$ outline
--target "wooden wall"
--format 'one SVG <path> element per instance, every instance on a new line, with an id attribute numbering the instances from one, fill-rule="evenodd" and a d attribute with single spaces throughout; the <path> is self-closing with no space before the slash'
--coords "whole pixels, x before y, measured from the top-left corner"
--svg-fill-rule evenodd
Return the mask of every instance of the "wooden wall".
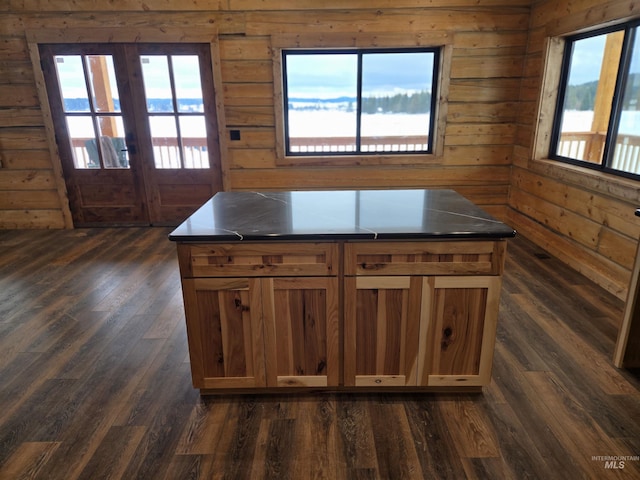
<path id="1" fill-rule="evenodd" d="M 65 216 L 68 209 L 64 204 L 64 193 L 61 183 L 56 178 L 56 172 L 45 132 L 43 116 L 35 83 L 34 73 L 20 16 L 9 12 L 10 2 L 3 2 L 0 6 L 0 228 L 59 228 L 70 225 Z"/>
<path id="2" fill-rule="evenodd" d="M 560 36 L 640 16 L 640 2 L 588 0 L 569 1 L 546 0 L 535 2 L 532 8 L 518 124 L 514 149 L 512 178 L 509 199 L 508 222 L 522 234 L 587 276 L 620 298 L 625 299 L 640 232 L 640 219 L 634 216 L 635 209 L 640 207 L 640 188 L 639 182 L 547 160 L 549 137 L 558 82 L 562 47 Z"/>
<path id="3" fill-rule="evenodd" d="M 480 7 L 476 0 L 326 0 L 196 0 L 188 3 L 181 0 L 88 0 L 81 2 L 65 0 L 7 0 L 0 5 L 0 151 L 0 228 L 71 226 L 55 150 L 50 151 L 46 108 L 39 100 L 37 68 L 31 68 L 29 35 L 44 28 L 59 33 L 59 38 L 86 42 L 106 29 L 112 41 L 137 40 L 136 29 L 158 29 L 167 41 L 180 41 L 195 33 L 216 33 L 220 64 L 214 66 L 220 80 L 218 96 L 226 189 L 272 189 L 416 187 L 454 188 L 502 218 L 506 209 L 524 55 L 526 47 L 530 0 L 485 0 Z M 444 100 L 444 143 L 441 156 L 407 165 L 396 155 L 375 160 L 351 159 L 341 164 L 320 159 L 314 166 L 276 164 L 276 123 L 281 110 L 274 103 L 279 75 L 273 66 L 274 46 L 399 46 L 430 45 L 449 44 L 449 83 Z M 228 141 L 231 128 L 241 130 L 241 141 Z"/>
<path id="4" fill-rule="evenodd" d="M 164 41 L 182 41 L 191 35 L 213 36 L 219 59 L 213 68 L 217 79 L 225 189 L 427 187 L 456 189 L 616 295 L 624 299 L 640 228 L 633 212 L 640 203 L 637 183 L 547 161 L 541 153 L 547 135 L 548 113 L 539 100 L 554 93 L 541 91 L 548 66 L 545 61 L 549 38 L 640 14 L 640 4 L 626 0 L 387 0 L 148 0 L 6 0 L 0 6 L 0 228 L 60 228 L 72 226 L 56 151 L 52 145 L 47 108 L 41 100 L 39 67 L 32 68 L 33 45 L 27 40 L 41 28 L 59 32 L 60 38 L 89 41 L 96 36 L 114 41 L 137 41 L 141 30 L 155 30 Z M 279 46 L 322 46 L 429 45 L 448 44 L 450 55 L 448 86 L 444 93 L 443 154 L 418 163 L 402 164 L 398 157 L 383 157 L 376 161 L 355 158 L 340 165 L 322 158 L 314 165 L 288 165 L 277 159 L 279 107 L 276 100 L 279 76 L 273 60 Z M 241 141 L 229 141 L 231 129 L 241 130 Z"/>

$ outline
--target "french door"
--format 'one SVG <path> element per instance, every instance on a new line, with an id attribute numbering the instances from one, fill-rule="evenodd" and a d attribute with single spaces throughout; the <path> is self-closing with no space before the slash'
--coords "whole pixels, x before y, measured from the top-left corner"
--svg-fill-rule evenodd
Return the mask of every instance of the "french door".
<path id="1" fill-rule="evenodd" d="M 174 225 L 180 222 L 222 187 L 221 180 L 220 153 L 209 44 L 53 44 L 39 46 L 57 142 L 75 226 L 104 225 Z"/>

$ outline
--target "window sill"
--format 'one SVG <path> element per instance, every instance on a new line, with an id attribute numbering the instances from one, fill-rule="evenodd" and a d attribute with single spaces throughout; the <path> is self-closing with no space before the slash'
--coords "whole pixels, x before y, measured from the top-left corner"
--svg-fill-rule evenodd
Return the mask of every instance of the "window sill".
<path id="1" fill-rule="evenodd" d="M 388 166 L 403 165 L 423 166 L 426 164 L 440 164 L 443 159 L 435 154 L 395 155 L 392 153 L 385 154 L 369 155 L 338 155 L 324 156 L 320 155 L 316 156 L 296 156 L 280 157 L 276 159 L 276 165 L 285 167 L 308 166 L 333 166 L 331 167 L 345 166 L 390 165 Z"/>

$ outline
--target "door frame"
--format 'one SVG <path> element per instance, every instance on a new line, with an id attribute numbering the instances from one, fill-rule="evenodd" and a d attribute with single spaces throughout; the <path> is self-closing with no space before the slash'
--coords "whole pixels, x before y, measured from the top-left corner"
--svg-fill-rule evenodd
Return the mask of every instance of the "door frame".
<path id="1" fill-rule="evenodd" d="M 74 227 L 61 160 L 56 141 L 54 123 L 49 101 L 39 50 L 39 44 L 73 43 L 164 43 L 168 44 L 189 43 L 204 43 L 210 45 L 211 65 L 214 88 L 213 93 L 217 118 L 222 191 L 229 190 L 228 146 L 225 131 L 226 124 L 222 100 L 222 82 L 218 36 L 218 29 L 213 25 L 208 33 L 191 33 L 188 29 L 178 28 L 141 28 L 137 29 L 123 28 L 71 28 L 62 30 L 42 28 L 37 29 L 27 28 L 25 32 L 45 128 L 55 180 L 55 185 L 59 198 L 65 228 L 73 229 Z"/>

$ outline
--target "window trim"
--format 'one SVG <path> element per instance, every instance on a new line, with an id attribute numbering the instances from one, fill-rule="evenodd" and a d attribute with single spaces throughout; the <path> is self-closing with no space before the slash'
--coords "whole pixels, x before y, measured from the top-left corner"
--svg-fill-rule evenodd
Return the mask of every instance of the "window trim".
<path id="1" fill-rule="evenodd" d="M 275 138 L 276 145 L 275 156 L 275 165 L 280 167 L 319 166 L 392 166 L 405 165 L 418 166 L 442 164 L 444 151 L 444 137 L 447 113 L 453 51 L 453 35 L 446 32 L 435 32 L 416 34 L 412 33 L 388 35 L 365 35 L 361 38 L 352 38 L 345 43 L 345 36 L 337 34 L 324 34 L 319 37 L 313 34 L 296 35 L 293 41 L 290 34 L 272 35 L 272 62 L 274 82 Z M 441 48 L 438 69 L 438 92 L 432 94 L 437 97 L 434 115 L 434 137 L 433 152 L 429 154 L 410 154 L 396 155 L 392 152 L 381 152 L 375 155 L 368 154 L 326 156 L 322 155 L 310 156 L 286 156 L 284 141 L 283 77 L 281 64 L 282 50 L 301 49 L 338 49 L 357 48 L 385 49 L 418 48 Z"/>
<path id="2" fill-rule="evenodd" d="M 551 160 L 621 177 L 640 180 L 640 174 L 631 173 L 610 167 L 615 149 L 614 143 L 620 123 L 622 104 L 630 67 L 632 46 L 640 26 L 640 18 L 622 23 L 598 28 L 588 31 L 561 37 L 562 43 L 560 73 L 557 85 L 556 99 L 549 99 L 553 104 L 550 137 L 547 157 Z M 577 41 L 620 31 L 625 31 L 619 65 L 617 72 L 607 130 L 604 142 L 601 164 L 564 156 L 558 153 L 559 142 L 561 135 L 560 129 L 569 71 L 571 65 L 573 45 Z M 547 63 L 554 60 L 553 50 L 559 50 L 550 43 L 547 53 Z M 546 78 L 543 82 L 543 87 L 548 83 Z M 534 148 L 540 147 L 534 143 Z"/>
<path id="3" fill-rule="evenodd" d="M 281 49 L 283 93 L 284 135 L 285 157 L 316 157 L 319 153 L 323 156 L 366 156 L 371 155 L 375 156 L 384 155 L 419 155 L 432 154 L 434 150 L 434 137 L 435 125 L 433 112 L 437 112 L 437 97 L 432 92 L 438 92 L 439 70 L 441 49 L 437 47 L 403 47 L 399 48 L 351 48 L 337 49 L 325 48 L 299 49 Z M 393 54 L 396 53 L 433 53 L 433 69 L 431 77 L 431 93 L 429 114 L 430 118 L 427 134 L 427 149 L 403 152 L 383 151 L 363 152 L 361 143 L 362 135 L 362 100 L 363 78 L 363 61 L 365 56 L 371 54 Z M 357 68 L 356 77 L 356 119 L 355 152 L 291 152 L 290 146 L 289 127 L 289 110 L 287 80 L 287 55 L 337 55 L 335 54 L 356 55 Z"/>

